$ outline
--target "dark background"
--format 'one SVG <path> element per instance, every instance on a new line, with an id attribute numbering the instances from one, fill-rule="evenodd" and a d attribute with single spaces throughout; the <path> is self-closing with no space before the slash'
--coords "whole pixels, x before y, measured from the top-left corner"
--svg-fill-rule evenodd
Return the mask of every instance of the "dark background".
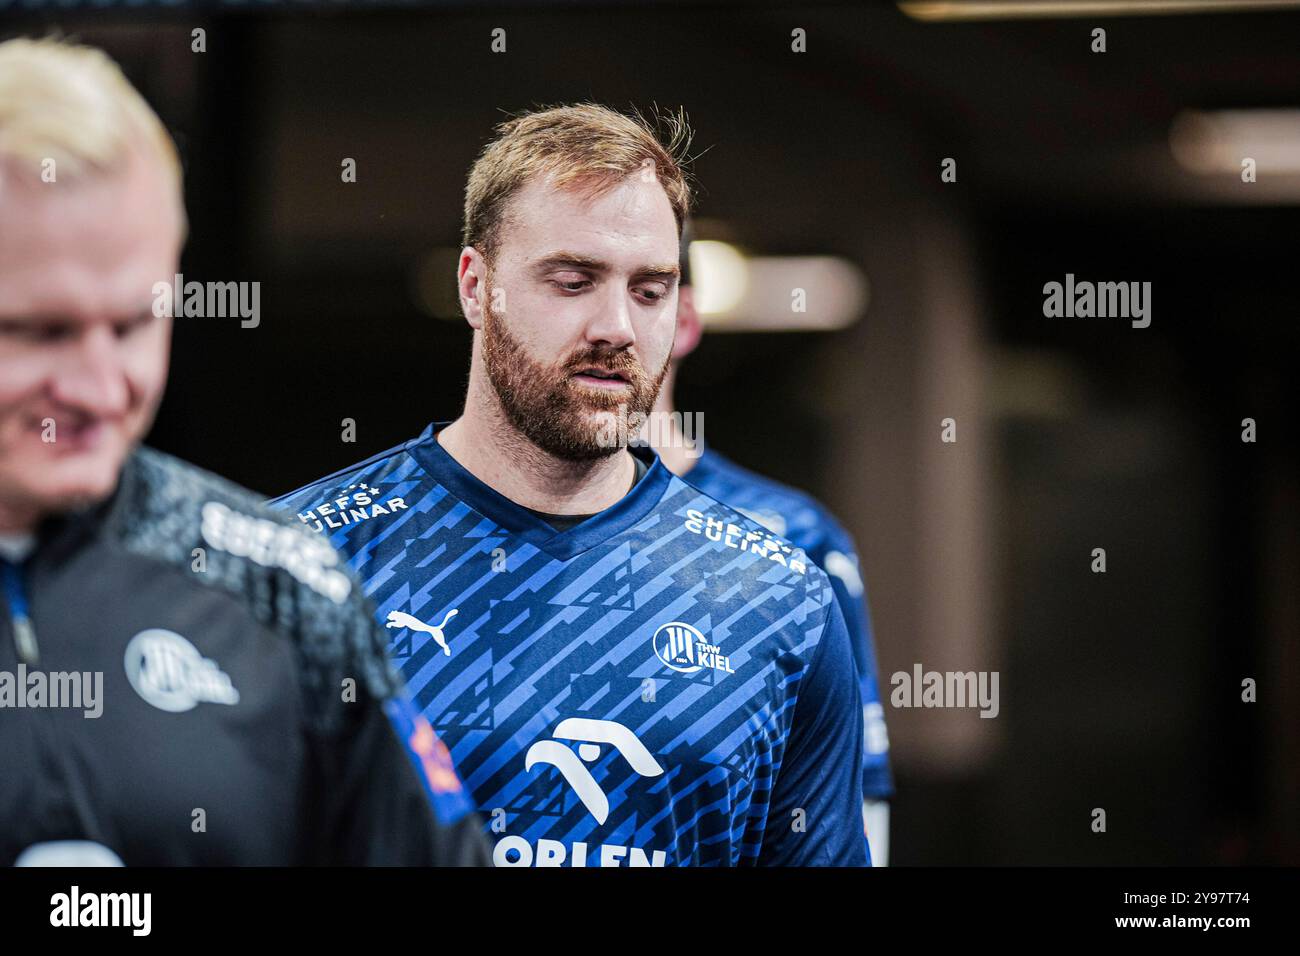
<path id="1" fill-rule="evenodd" d="M 857 262 L 871 283 L 871 305 L 843 332 L 713 333 L 683 368 L 678 407 L 705 413 L 707 439 L 743 463 L 823 497 L 858 537 L 876 630 L 884 697 L 896 670 L 999 670 L 1001 715 L 886 708 L 895 757 L 892 863 L 1238 864 L 1300 861 L 1300 658 L 1296 246 L 1300 179 L 1260 172 L 1260 184 L 1198 177 L 1177 167 L 1169 150 L 1169 124 L 1181 108 L 1300 106 L 1300 13 L 944 24 L 916 22 L 889 4 L 587 4 L 366 8 L 256 4 L 235 8 L 10 11 L 0 34 L 60 31 L 107 48 L 173 129 L 185 158 L 191 233 L 182 268 L 188 279 L 261 281 L 262 326 L 244 331 L 234 319 L 178 319 L 171 382 L 151 443 L 273 495 L 393 445 L 459 412 L 468 364 L 469 329 L 419 307 L 412 279 L 430 250 L 458 244 L 463 181 L 474 156 L 507 111 L 590 98 L 616 107 L 685 106 L 695 126 L 701 231 L 762 255 L 836 254 Z M 1070 272 L 1082 279 L 1153 282 L 1153 325 L 1141 331 L 1122 319 L 1044 319 L 1042 286 Z M 941 158 L 958 159 L 958 183 L 940 182 Z M 357 159 L 358 183 L 340 182 L 341 158 Z M 1107 29 L 1108 53 L 1089 52 L 1093 27 Z M 958 442 L 940 443 L 940 420 L 957 419 Z M 1107 573 L 1090 572 L 1092 548 L 1107 548 Z M 792 28 L 807 30 L 808 53 L 790 52 Z M 507 29 L 507 53 L 490 52 L 492 28 Z M 1258 421 L 1258 443 L 1240 441 L 1242 418 Z M 1258 680 L 1258 703 L 1240 701 L 1245 677 Z M 190 52 L 193 28 L 207 30 L 207 53 Z M 1090 830 L 1095 807 L 1107 810 L 1107 833 Z M 357 422 L 355 444 L 340 441 L 343 418 Z"/>

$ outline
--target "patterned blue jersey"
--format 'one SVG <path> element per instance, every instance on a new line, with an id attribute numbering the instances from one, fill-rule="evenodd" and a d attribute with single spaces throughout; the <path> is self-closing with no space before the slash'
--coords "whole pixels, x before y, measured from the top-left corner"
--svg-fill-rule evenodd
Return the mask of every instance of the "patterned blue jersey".
<path id="1" fill-rule="evenodd" d="M 405 676 L 410 694 L 443 741 L 485 820 L 497 865 L 867 865 L 869 855 L 860 824 L 862 733 L 853 658 L 846 627 L 827 576 L 786 542 L 674 476 L 649 451 L 637 450 L 650 470 L 619 503 L 563 532 L 481 483 L 439 446 L 434 425 L 417 438 L 275 501 L 329 538 L 359 574 L 392 636 L 390 651 Z"/>
<path id="2" fill-rule="evenodd" d="M 889 743 L 878 686 L 876 656 L 864 586 L 852 537 L 820 502 L 805 493 L 754 473 L 706 447 L 685 479 L 701 491 L 756 520 L 806 553 L 809 559 L 828 574 L 846 620 L 857 668 L 864 718 L 863 794 L 866 799 L 888 799 L 894 792 L 889 756 Z"/>

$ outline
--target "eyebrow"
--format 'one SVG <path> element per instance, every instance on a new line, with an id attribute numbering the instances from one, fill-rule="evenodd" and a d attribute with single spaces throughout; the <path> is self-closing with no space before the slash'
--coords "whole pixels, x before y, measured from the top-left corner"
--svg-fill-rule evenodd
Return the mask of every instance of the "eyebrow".
<path id="1" fill-rule="evenodd" d="M 12 326 L 23 325 L 82 325 L 87 324 L 83 318 L 67 313 L 42 311 L 34 313 L 23 313 L 8 315 L 0 313 L 0 325 Z M 152 302 L 141 304 L 136 311 L 111 317 L 108 322 L 130 322 L 152 313 Z"/>
<path id="2" fill-rule="evenodd" d="M 569 268 L 601 273 L 612 271 L 610 264 L 600 259 L 568 251 L 557 251 L 543 257 L 534 264 L 533 271 L 539 275 L 558 268 Z M 680 278 L 680 266 L 675 262 L 661 264 L 647 264 L 633 270 L 633 274 L 639 277 L 656 278 Z"/>

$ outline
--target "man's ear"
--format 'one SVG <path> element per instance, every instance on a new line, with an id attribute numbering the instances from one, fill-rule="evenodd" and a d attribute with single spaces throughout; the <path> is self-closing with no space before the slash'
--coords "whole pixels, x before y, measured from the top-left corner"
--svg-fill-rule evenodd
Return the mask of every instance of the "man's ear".
<path id="1" fill-rule="evenodd" d="M 676 331 L 671 357 L 673 361 L 680 361 L 696 349 L 702 335 L 702 325 L 694 303 L 693 286 L 683 286 L 678 288 L 678 297 Z"/>
<path id="2" fill-rule="evenodd" d="M 482 328 L 484 297 L 491 293 L 486 284 L 487 272 L 486 261 L 477 249 L 472 246 L 466 246 L 461 252 L 458 265 L 458 291 L 462 311 L 469 325 L 476 330 Z"/>

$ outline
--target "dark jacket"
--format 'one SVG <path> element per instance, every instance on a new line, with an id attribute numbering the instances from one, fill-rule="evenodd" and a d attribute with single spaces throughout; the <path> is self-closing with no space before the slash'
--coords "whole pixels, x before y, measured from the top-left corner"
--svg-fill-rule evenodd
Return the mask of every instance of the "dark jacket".
<path id="1" fill-rule="evenodd" d="M 327 541 L 262 506 L 252 493 L 147 448 L 129 458 L 113 498 L 91 509 L 46 523 L 18 574 L 36 639 L 36 660 L 24 660 L 11 606 L 0 617 L 0 865 L 10 865 L 27 849 L 50 841 L 79 840 L 101 844 L 128 865 L 360 864 L 455 865 L 488 863 L 487 843 L 441 743 L 405 700 L 368 601 Z"/>

